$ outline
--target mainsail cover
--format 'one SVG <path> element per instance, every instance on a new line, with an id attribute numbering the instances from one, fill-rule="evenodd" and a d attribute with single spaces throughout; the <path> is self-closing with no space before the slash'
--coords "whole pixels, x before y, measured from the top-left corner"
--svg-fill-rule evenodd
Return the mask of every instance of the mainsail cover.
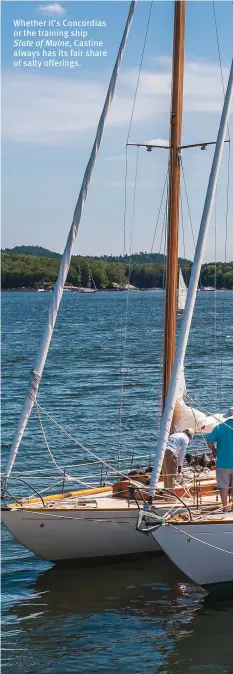
<path id="1" fill-rule="evenodd" d="M 228 415 L 224 415 L 219 413 L 214 413 L 213 415 L 207 414 L 192 406 L 187 405 L 183 399 L 179 399 L 176 403 L 173 418 L 174 431 L 178 432 L 182 431 L 188 428 L 193 428 L 196 434 L 200 433 L 204 435 L 210 433 L 215 426 L 229 418 Z"/>
<path id="2" fill-rule="evenodd" d="M 178 300 L 177 304 L 178 308 L 178 312 L 183 312 L 185 307 L 186 300 L 187 294 L 187 289 L 183 276 L 181 268 L 179 268 L 179 275 L 178 294 Z"/>
<path id="3" fill-rule="evenodd" d="M 51 296 L 48 318 L 30 378 L 23 406 L 11 448 L 7 466 L 4 476 L 5 478 L 5 483 L 11 472 L 22 437 L 33 406 L 35 402 L 39 386 L 54 328 L 61 299 L 63 294 L 64 286 L 68 273 L 70 264 L 72 248 L 76 238 L 90 182 L 99 150 L 105 125 L 105 121 L 113 99 L 118 73 L 122 59 L 134 13 L 135 12 L 136 2 L 131 2 L 123 35 L 109 85 L 103 109 L 99 121 L 95 139 L 88 163 L 86 168 L 77 203 L 75 209 L 73 219 L 62 258 L 58 278 L 54 290 Z"/>

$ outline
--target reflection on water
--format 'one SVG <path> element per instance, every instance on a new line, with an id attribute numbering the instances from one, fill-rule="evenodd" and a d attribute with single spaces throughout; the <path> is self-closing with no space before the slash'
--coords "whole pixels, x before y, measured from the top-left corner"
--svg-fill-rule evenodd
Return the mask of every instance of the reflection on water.
<path id="1" fill-rule="evenodd" d="M 130 674 L 145 672 L 156 674 L 193 674 L 200 672 L 232 674 L 233 651 L 231 638 L 233 602 L 211 603 L 202 590 L 186 582 L 184 578 L 164 556 L 157 557 L 153 555 L 95 566 L 56 568 L 45 568 L 46 563 L 27 553 L 20 559 L 19 554 L 23 548 L 12 542 L 12 553 L 15 546 L 16 557 L 11 556 L 9 572 L 5 569 L 4 580 L 6 607 L 5 622 L 3 630 L 3 663 L 8 671 L 28 672 L 41 671 L 50 674 L 69 672 L 126 672 Z"/>

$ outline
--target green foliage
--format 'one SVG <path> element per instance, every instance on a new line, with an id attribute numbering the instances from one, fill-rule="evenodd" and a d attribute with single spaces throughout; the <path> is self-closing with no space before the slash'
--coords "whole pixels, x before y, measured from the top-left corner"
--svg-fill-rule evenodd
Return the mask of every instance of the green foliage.
<path id="1" fill-rule="evenodd" d="M 233 268 L 232 271 L 228 272 L 226 272 L 225 277 L 225 287 L 228 289 L 233 289 Z"/>
<path id="2" fill-rule="evenodd" d="M 52 258 L 61 259 L 61 255 L 58 253 L 49 250 L 40 246 L 16 246 L 12 249 L 6 248 L 3 252 L 11 254 L 17 254 L 29 255 L 39 257 Z"/>
<path id="3" fill-rule="evenodd" d="M 59 267 L 59 260 L 57 259 L 40 258 L 40 257 L 21 255 L 2 253 L 2 288 L 35 287 L 42 285 L 54 284 L 57 278 Z"/>
<path id="4" fill-rule="evenodd" d="M 108 278 L 106 272 L 106 265 L 101 261 L 93 261 L 91 265 L 91 272 L 96 288 L 99 289 L 106 287 L 108 284 Z"/>
<path id="5" fill-rule="evenodd" d="M 90 275 L 90 268 L 88 263 L 85 260 L 81 262 L 81 286 L 83 287 L 87 287 L 89 283 Z"/>
<path id="6" fill-rule="evenodd" d="M 81 279 L 81 275 L 79 266 L 75 266 L 72 260 L 67 278 L 67 283 L 75 286 L 79 286 L 80 284 Z"/>
<path id="7" fill-rule="evenodd" d="M 122 263 L 116 262 L 112 262 L 110 263 L 106 263 L 105 265 L 107 277 L 107 281 L 110 288 L 114 282 L 120 285 L 123 285 L 127 283 L 127 280 L 126 275 L 127 271 L 125 265 Z"/>
<path id="8" fill-rule="evenodd" d="M 75 286 L 87 286 L 91 277 L 98 289 L 105 288 L 112 288 L 114 283 L 124 287 L 128 282 L 138 288 L 164 288 L 165 268 L 164 260 L 156 263 L 146 262 L 141 264 L 133 262 L 105 261 L 99 258 L 72 256 L 67 282 Z M 59 268 L 59 259 L 34 256 L 2 252 L 2 289 L 31 288 L 53 286 L 57 279 Z M 202 265 L 200 280 L 200 286 L 215 286 L 216 280 L 216 287 L 229 289 L 233 288 L 233 262 L 217 262 L 216 266 L 212 263 Z M 191 263 L 182 260 L 181 267 L 187 284 L 188 283 L 191 271 Z"/>
<path id="9" fill-rule="evenodd" d="M 159 263 L 164 264 L 166 260 L 166 256 L 162 254 L 158 253 L 153 253 L 141 252 L 130 255 L 121 256 L 123 255 L 117 256 L 112 256 L 104 255 L 100 257 L 94 257 L 91 259 L 101 259 L 105 262 L 110 263 L 116 262 L 130 264 L 134 263 L 138 264 Z M 190 260 L 180 258 L 180 263 L 191 263 Z"/>
<path id="10" fill-rule="evenodd" d="M 166 257 L 162 254 L 158 253 L 141 252 L 130 255 L 120 256 L 105 255 L 101 256 L 86 256 L 85 258 L 86 261 L 101 260 L 106 263 L 118 262 L 128 264 L 133 263 L 137 264 L 152 263 L 158 263 L 165 264 Z M 17 254 L 30 255 L 38 257 L 54 258 L 61 259 L 61 254 L 54 252 L 42 247 L 36 246 L 17 246 L 11 249 L 7 248 L 2 252 L 13 254 Z M 179 262 L 182 264 L 187 263 L 191 264 L 192 263 L 188 260 L 180 258 Z M 79 260 L 85 259 L 83 258 L 79 257 Z"/>
<path id="11" fill-rule="evenodd" d="M 217 289 L 224 288 L 228 289 L 233 288 L 233 262 L 226 262 L 228 263 L 220 262 L 216 262 L 216 269 L 214 263 L 206 263 L 202 265 L 201 273 L 200 278 L 200 285 L 205 286 L 210 286 L 215 287 L 216 284 Z"/>
<path id="12" fill-rule="evenodd" d="M 129 277 L 131 284 L 139 288 L 152 288 L 156 287 L 161 288 L 164 286 L 164 282 L 165 264 L 134 264 L 130 269 Z"/>

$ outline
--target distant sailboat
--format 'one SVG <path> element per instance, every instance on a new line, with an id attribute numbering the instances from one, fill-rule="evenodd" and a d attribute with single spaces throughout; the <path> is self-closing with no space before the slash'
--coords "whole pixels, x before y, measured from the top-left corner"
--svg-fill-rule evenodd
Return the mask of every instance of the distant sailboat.
<path id="1" fill-rule="evenodd" d="M 82 288 L 81 287 L 80 292 L 89 294 L 97 292 L 97 289 L 93 278 L 90 272 L 89 274 L 89 278 L 88 283 L 86 288 Z M 91 283 L 94 286 L 92 287 L 91 288 Z"/>
<path id="2" fill-rule="evenodd" d="M 200 287 L 200 291 L 209 291 L 207 292 L 211 291 L 215 291 L 216 289 L 215 287 L 207 286 L 205 287 Z"/>
<path id="3" fill-rule="evenodd" d="M 179 268 L 179 278 L 178 291 L 177 310 L 177 314 L 179 315 L 183 314 L 185 306 L 187 294 L 187 289 L 182 272 L 181 268 Z"/>

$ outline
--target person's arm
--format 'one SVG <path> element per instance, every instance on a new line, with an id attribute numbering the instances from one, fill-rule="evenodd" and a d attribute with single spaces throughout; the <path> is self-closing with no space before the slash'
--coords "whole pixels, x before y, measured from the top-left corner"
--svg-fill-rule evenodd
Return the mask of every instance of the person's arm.
<path id="1" fill-rule="evenodd" d="M 207 440 L 207 444 L 212 453 L 214 459 L 215 459 L 217 455 L 216 450 L 214 443 L 209 441 L 210 440 Z"/>
<path id="2" fill-rule="evenodd" d="M 188 438 L 187 439 L 187 444 L 184 439 L 181 441 L 179 450 L 178 459 L 178 472 L 179 474 L 182 470 L 183 462 L 186 451 L 186 449 L 189 443 Z"/>
<path id="3" fill-rule="evenodd" d="M 217 440 L 217 432 L 218 426 L 214 428 L 211 433 L 209 433 L 206 439 L 207 443 L 208 446 L 212 453 L 214 460 L 217 456 L 216 449 L 214 444 Z"/>

